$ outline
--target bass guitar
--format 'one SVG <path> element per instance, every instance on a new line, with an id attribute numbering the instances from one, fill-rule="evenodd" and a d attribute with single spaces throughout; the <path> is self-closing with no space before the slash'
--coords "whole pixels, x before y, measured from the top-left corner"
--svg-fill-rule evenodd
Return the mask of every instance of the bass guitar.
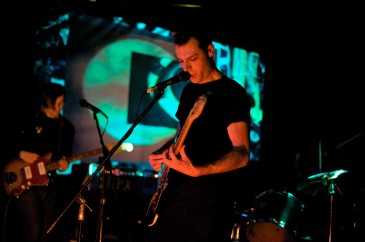
<path id="1" fill-rule="evenodd" d="M 160 204 L 162 199 L 162 195 L 166 190 L 168 183 L 168 179 L 169 167 L 165 166 L 164 167 L 158 182 L 157 190 L 152 197 L 150 201 L 146 215 L 146 224 L 149 226 L 153 226 L 156 222 L 158 218 L 158 214 L 160 210 Z M 201 114 L 204 108 L 207 101 L 207 97 L 204 93 L 202 96 L 198 97 L 189 113 L 184 125 L 179 134 L 174 145 L 174 155 L 178 155 L 182 147 L 183 143 L 192 124 L 194 120 L 198 118 Z"/>
<path id="2" fill-rule="evenodd" d="M 6 195 L 10 196 L 14 195 L 18 198 L 25 190 L 32 186 L 46 186 L 49 182 L 48 171 L 56 170 L 59 166 L 59 161 L 51 161 L 52 153 L 47 153 L 40 157 L 34 162 L 30 164 L 19 158 L 13 159 L 8 162 L 4 169 L 3 174 L 3 182 L 4 188 Z M 98 148 L 78 155 L 71 156 L 65 159 L 69 163 L 85 158 L 94 156 L 98 154 L 102 153 L 102 148 Z M 112 143 L 106 146 L 109 151 L 115 146 Z"/>

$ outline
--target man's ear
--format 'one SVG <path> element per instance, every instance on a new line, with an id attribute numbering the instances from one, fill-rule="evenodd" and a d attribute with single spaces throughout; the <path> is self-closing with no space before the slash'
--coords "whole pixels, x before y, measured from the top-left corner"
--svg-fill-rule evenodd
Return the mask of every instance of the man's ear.
<path id="1" fill-rule="evenodd" d="M 211 43 L 208 47 L 208 55 L 209 57 L 213 57 L 214 55 L 214 45 L 212 44 Z"/>

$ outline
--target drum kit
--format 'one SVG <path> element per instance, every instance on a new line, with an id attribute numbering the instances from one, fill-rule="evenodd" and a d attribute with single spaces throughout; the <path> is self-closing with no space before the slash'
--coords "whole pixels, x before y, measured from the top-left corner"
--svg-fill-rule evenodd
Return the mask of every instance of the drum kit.
<path id="1" fill-rule="evenodd" d="M 356 168 L 360 148 L 362 134 L 361 132 L 343 142 L 337 145 L 333 151 L 338 155 L 344 154 L 348 160 L 348 153 L 352 153 L 350 158 L 351 164 L 340 165 L 350 167 L 351 173 L 344 169 L 337 169 L 312 175 L 306 178 L 295 186 L 295 192 L 301 199 L 286 191 L 267 190 L 255 197 L 254 207 L 244 213 L 243 226 L 237 226 L 237 223 L 233 228 L 231 238 L 233 242 L 288 242 L 325 241 L 329 242 L 348 241 L 364 241 L 364 235 L 362 228 L 365 224 L 364 216 L 359 214 L 363 211 L 359 201 L 365 198 L 363 193 L 365 189 L 361 187 L 362 176 L 361 167 Z M 319 222 L 307 215 L 322 215 L 324 211 L 324 216 L 318 217 Z M 243 233 L 235 233 L 238 227 Z M 303 228 L 304 224 L 315 227 Z M 320 172 L 322 169 L 322 164 L 320 159 Z M 320 155 L 323 153 L 320 145 Z M 314 203 L 312 208 L 312 198 Z M 320 220 L 324 217 L 325 221 Z"/>
<path id="2" fill-rule="evenodd" d="M 231 238 L 233 242 L 291 242 L 306 241 L 311 240 L 298 238 L 298 232 L 304 209 L 304 203 L 290 192 L 271 190 L 267 190 L 255 197 L 255 206 L 242 214 L 245 218 L 246 224 L 242 227 L 235 224 L 232 233 Z M 303 194 L 311 196 L 324 196 L 328 197 L 330 203 L 329 220 L 329 233 L 327 241 L 332 242 L 332 222 L 333 204 L 334 194 L 342 195 L 343 193 L 336 181 L 339 177 L 348 171 L 341 169 L 328 172 L 321 173 L 310 176 L 306 179 L 297 185 L 296 190 Z M 241 235 L 243 227 L 245 228 L 244 235 Z M 240 228 L 241 233 L 237 232 Z"/>

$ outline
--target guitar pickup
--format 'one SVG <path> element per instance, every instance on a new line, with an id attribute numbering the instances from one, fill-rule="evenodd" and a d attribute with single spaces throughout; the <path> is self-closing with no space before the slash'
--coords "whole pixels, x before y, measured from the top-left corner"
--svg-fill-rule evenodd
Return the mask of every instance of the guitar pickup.
<path id="1" fill-rule="evenodd" d="M 46 175 L 46 170 L 44 162 L 40 162 L 37 164 L 38 170 L 39 175 Z"/>
<path id="2" fill-rule="evenodd" d="M 24 166 L 24 174 L 26 179 L 32 179 L 33 176 L 32 171 L 30 166 L 26 166 L 25 168 Z"/>

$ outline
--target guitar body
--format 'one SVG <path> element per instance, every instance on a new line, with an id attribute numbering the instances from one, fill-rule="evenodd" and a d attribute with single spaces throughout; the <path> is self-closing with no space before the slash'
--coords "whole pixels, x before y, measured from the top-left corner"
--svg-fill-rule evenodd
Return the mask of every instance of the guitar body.
<path id="1" fill-rule="evenodd" d="M 157 221 L 162 206 L 163 208 L 162 202 L 166 201 L 166 197 L 168 197 L 168 189 L 166 189 L 168 185 L 168 179 L 169 167 L 164 166 L 161 176 L 159 180 L 157 190 L 154 194 L 150 202 L 146 215 L 146 224 L 149 226 L 153 226 Z M 207 95 L 202 95 L 195 101 L 194 105 L 190 111 L 188 116 L 174 145 L 174 154 L 178 155 L 189 130 L 194 120 L 199 117 L 203 110 L 207 101 Z"/>
<path id="2" fill-rule="evenodd" d="M 20 194 L 31 186 L 43 186 L 48 185 L 49 181 L 48 172 L 57 169 L 59 165 L 58 161 L 51 161 L 52 153 L 47 153 L 39 158 L 34 162 L 30 164 L 19 158 L 9 161 L 5 167 L 3 173 L 3 184 L 5 192 L 8 196 L 14 195 L 19 198 Z M 67 162 L 70 163 L 74 161 L 93 156 L 102 153 L 102 149 L 99 148 L 80 154 L 72 156 L 67 158 Z M 110 151 L 114 146 L 114 144 L 109 144 L 106 148 Z M 121 147 L 120 145 L 116 151 L 120 151 Z"/>
<path id="3" fill-rule="evenodd" d="M 48 184 L 49 178 L 47 172 L 47 165 L 51 160 L 51 153 L 47 153 L 32 164 L 28 163 L 23 160 L 19 158 L 11 160 L 5 167 L 3 177 L 4 188 L 7 195 L 14 195 L 18 198 L 20 194 L 31 186 L 43 186 Z"/>

